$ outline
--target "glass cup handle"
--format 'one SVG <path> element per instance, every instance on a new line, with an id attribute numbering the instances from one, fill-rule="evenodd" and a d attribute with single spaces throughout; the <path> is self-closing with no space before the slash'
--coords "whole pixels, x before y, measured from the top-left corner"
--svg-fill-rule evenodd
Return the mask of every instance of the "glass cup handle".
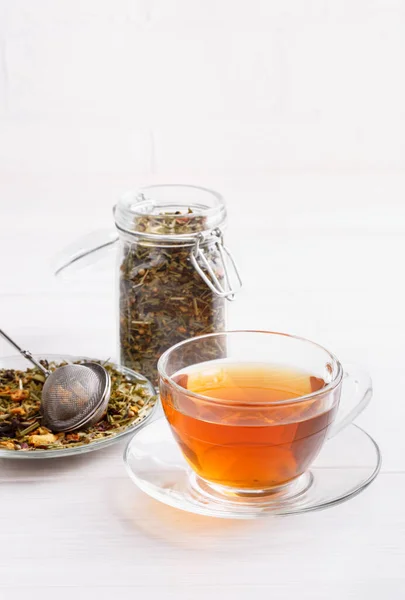
<path id="1" fill-rule="evenodd" d="M 331 428 L 327 437 L 330 438 L 337 434 L 354 421 L 355 418 L 364 410 L 371 400 L 372 394 L 372 382 L 370 376 L 364 371 L 355 366 L 350 365 L 349 367 L 344 369 L 342 388 L 342 393 L 337 420 L 333 423 Z M 354 406 L 347 411 L 344 407 L 346 403 Z M 344 414 L 340 417 L 341 412 Z"/>

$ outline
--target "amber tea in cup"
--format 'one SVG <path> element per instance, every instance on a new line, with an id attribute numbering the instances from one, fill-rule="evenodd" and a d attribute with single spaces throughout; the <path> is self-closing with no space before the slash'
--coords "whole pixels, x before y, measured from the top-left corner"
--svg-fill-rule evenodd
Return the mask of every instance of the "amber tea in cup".
<path id="1" fill-rule="evenodd" d="M 338 408 L 343 374 L 342 367 L 335 357 L 317 344 L 295 337 L 267 332 L 248 332 L 244 331 L 209 335 L 182 342 L 165 353 L 159 363 L 161 399 L 165 414 L 173 434 L 187 461 L 197 476 L 218 490 L 231 490 L 235 493 L 268 493 L 286 486 L 305 473 L 318 454 L 331 429 Z M 198 357 L 205 359 L 197 363 Z"/>
<path id="2" fill-rule="evenodd" d="M 333 420 L 336 407 L 332 406 L 320 414 L 311 400 L 278 408 L 266 409 L 266 403 L 290 400 L 309 394 L 326 386 L 324 380 L 301 371 L 266 365 L 252 365 L 248 363 L 228 363 L 219 361 L 213 364 L 202 364 L 172 378 L 184 389 L 184 396 L 177 397 L 177 407 L 168 396 L 162 398 L 165 413 L 175 437 L 191 467 L 203 478 L 215 483 L 231 487 L 254 489 L 268 488 L 286 483 L 303 473 L 321 448 L 329 426 Z M 187 394 L 188 390 L 213 399 L 224 399 L 246 405 L 256 404 L 255 409 L 235 411 L 233 405 L 229 408 L 205 403 L 200 406 L 198 411 L 193 411 Z"/>

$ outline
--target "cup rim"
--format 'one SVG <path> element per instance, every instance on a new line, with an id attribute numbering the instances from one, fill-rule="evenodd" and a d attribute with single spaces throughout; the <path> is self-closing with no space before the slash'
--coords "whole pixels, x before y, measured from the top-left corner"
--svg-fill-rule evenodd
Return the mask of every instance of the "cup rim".
<path id="1" fill-rule="evenodd" d="M 230 330 L 197 336 L 179 342 L 168 349 L 162 354 L 158 362 L 157 367 L 158 373 L 160 378 L 168 383 L 181 393 L 187 393 L 187 395 L 213 404 L 218 404 L 235 405 L 248 407 L 255 406 L 277 406 L 302 402 L 330 392 L 340 384 L 343 378 L 343 368 L 337 357 L 323 346 L 304 337 L 285 333 L 266 330 L 259 330 L 241 329 L 239 330 Z M 244 402 L 210 397 L 185 389 L 174 381 L 171 376 L 165 372 L 164 364 L 172 351 L 177 349 L 182 346 L 197 340 L 239 333 L 263 334 L 290 338 L 308 343 L 326 352 L 337 367 L 337 373 L 333 380 L 324 387 L 308 394 L 291 399 L 267 402 Z"/>

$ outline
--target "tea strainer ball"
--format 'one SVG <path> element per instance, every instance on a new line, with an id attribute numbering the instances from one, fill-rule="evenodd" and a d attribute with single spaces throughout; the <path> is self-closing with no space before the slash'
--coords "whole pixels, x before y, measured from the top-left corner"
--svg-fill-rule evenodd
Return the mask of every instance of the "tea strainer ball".
<path id="1" fill-rule="evenodd" d="M 87 362 L 79 365 L 67 365 L 59 367 L 47 377 L 42 392 L 42 398 L 41 411 L 44 418 L 44 422 L 52 431 L 61 432 L 66 432 L 91 425 L 100 420 L 107 406 L 110 396 L 110 378 L 105 368 L 96 363 Z"/>
<path id="2" fill-rule="evenodd" d="M 80 364 L 70 364 L 64 365 L 51 372 L 32 356 L 30 352 L 22 349 L 6 334 L 0 329 L 0 335 L 15 347 L 21 354 L 42 371 L 46 378 L 42 391 L 41 410 L 45 425 L 55 432 L 66 432 L 90 426 L 94 424 L 101 419 L 107 407 L 111 391 L 111 380 L 109 374 L 103 366 L 97 363 L 87 362 Z"/>

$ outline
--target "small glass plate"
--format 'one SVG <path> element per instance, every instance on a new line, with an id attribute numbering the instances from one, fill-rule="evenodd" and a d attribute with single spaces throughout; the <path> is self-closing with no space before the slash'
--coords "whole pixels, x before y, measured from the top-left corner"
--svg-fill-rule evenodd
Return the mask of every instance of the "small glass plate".
<path id="1" fill-rule="evenodd" d="M 128 474 L 138 487 L 153 498 L 171 506 L 190 512 L 214 517 L 248 519 L 277 515 L 297 514 L 329 507 L 349 499 L 364 490 L 377 476 L 381 465 L 381 454 L 378 446 L 371 436 L 357 426 L 351 425 L 337 435 L 326 442 L 319 456 L 315 461 L 309 472 L 300 477 L 301 483 L 297 483 L 297 493 L 283 497 L 278 496 L 259 501 L 245 502 L 241 503 L 237 500 L 230 500 L 211 494 L 200 484 L 183 457 L 164 417 L 150 423 L 136 433 L 129 443 L 124 454 L 124 460 Z"/>
<path id="2" fill-rule="evenodd" d="M 123 429 L 110 437 L 94 441 L 82 446 L 77 446 L 72 448 L 45 450 L 47 449 L 29 450 L 9 450 L 4 448 L 0 448 L 0 458 L 27 460 L 56 458 L 76 455 L 90 452 L 104 448 L 132 434 L 139 428 L 149 421 L 155 410 L 158 403 L 156 403 L 149 413 L 145 417 L 142 421 L 133 424 Z M 33 366 L 23 356 L 15 355 L 14 356 L 0 357 L 0 369 L 15 369 L 23 371 Z M 46 354 L 34 355 L 36 359 L 43 359 L 52 362 L 60 363 L 65 361 L 72 362 L 86 360 L 95 360 L 97 359 L 81 356 Z M 130 369 L 108 361 L 107 363 L 131 379 L 138 382 L 142 379 L 150 388 L 152 394 L 156 394 L 154 387 L 146 378 Z"/>

